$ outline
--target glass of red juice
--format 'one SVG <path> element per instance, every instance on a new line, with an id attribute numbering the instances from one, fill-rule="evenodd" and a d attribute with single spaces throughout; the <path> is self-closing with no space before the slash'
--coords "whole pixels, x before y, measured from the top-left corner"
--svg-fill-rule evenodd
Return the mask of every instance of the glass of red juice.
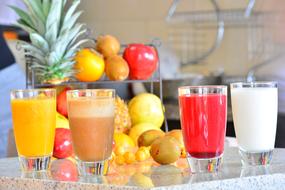
<path id="1" fill-rule="evenodd" d="M 227 111 L 227 86 L 185 86 L 178 89 L 179 97 L 180 116 L 183 135 L 184 143 L 186 149 L 188 162 L 193 173 L 210 172 L 218 171 L 221 165 L 222 157 L 224 150 L 224 144 L 226 127 Z"/>

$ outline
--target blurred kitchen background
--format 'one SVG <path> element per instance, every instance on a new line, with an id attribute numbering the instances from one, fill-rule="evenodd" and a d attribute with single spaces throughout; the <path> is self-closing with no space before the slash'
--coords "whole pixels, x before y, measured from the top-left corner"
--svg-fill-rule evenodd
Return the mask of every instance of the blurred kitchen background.
<path id="1" fill-rule="evenodd" d="M 169 128 L 180 128 L 177 95 L 177 87 L 183 85 L 228 84 L 232 82 L 250 80 L 277 80 L 279 84 L 279 108 L 280 114 L 277 135 L 285 134 L 285 120 L 283 116 L 285 112 L 285 27 L 285 0 L 279 0 L 103 0 L 83 0 L 79 9 L 84 10 L 81 20 L 87 24 L 91 34 L 94 38 L 101 34 L 110 34 L 115 36 L 124 44 L 135 42 L 148 43 L 158 38 L 161 42 L 159 50 L 162 71 L 164 100 Z M 25 33 L 14 28 L 7 27 L 6 37 L 18 63 L 24 67 L 25 59 L 22 51 L 18 47 L 12 31 L 16 31 L 17 35 L 22 39 L 26 38 Z M 234 135 L 230 106 L 229 111 L 227 135 L 232 136 Z M 277 146 L 285 146 L 285 142 L 277 141 Z"/>

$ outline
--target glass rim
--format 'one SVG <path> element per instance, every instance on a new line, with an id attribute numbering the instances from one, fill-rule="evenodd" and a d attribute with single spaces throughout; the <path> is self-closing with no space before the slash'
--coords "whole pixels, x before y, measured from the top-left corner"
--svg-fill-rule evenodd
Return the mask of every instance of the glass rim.
<path id="1" fill-rule="evenodd" d="M 277 88 L 278 82 L 276 81 L 253 81 L 251 82 L 238 82 L 230 83 L 230 87 L 233 88 L 258 88 L 262 87 L 271 88 Z M 266 86 L 263 86 L 264 85 Z"/>
<path id="2" fill-rule="evenodd" d="M 100 96 L 101 100 L 103 98 L 111 98 L 115 99 L 116 94 L 116 90 L 114 89 L 74 89 L 72 90 L 67 90 L 66 94 L 68 99 L 72 99 L 77 98 L 75 99 L 82 98 L 99 98 Z M 110 95 L 99 95 L 96 93 L 101 93 L 100 92 L 107 93 Z M 73 95 L 76 94 L 81 94 L 79 93 L 84 93 L 84 95 L 82 95 L 74 97 Z"/>
<path id="3" fill-rule="evenodd" d="M 67 93 L 80 92 L 94 92 L 103 91 L 107 91 L 114 92 L 115 94 L 115 89 L 70 89 L 72 90 L 67 90 Z"/>
<path id="4" fill-rule="evenodd" d="M 56 89 L 52 88 L 36 88 L 34 89 L 13 89 L 9 91 L 12 93 L 27 92 L 37 92 L 46 91 L 44 92 L 48 91 L 52 91 L 56 92 Z"/>
<path id="5" fill-rule="evenodd" d="M 220 89 L 227 88 L 227 85 L 199 85 L 195 86 L 182 86 L 177 89 L 205 89 L 209 88 L 216 89 Z"/>

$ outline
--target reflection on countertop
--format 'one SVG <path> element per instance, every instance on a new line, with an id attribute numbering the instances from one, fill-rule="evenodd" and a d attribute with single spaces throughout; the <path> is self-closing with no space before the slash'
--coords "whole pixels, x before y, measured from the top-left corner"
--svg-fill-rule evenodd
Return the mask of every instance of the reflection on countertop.
<path id="1" fill-rule="evenodd" d="M 90 189 L 94 188 L 107 189 L 135 189 L 156 187 L 158 189 L 170 188 L 179 189 L 208 189 L 220 187 L 219 189 L 227 188 L 232 189 L 250 189 L 282 189 L 285 179 L 285 149 L 275 149 L 271 166 L 264 167 L 262 166 L 256 167 L 250 167 L 242 168 L 237 148 L 227 148 L 224 155 L 223 166 L 220 172 L 216 173 L 198 174 L 192 174 L 185 159 L 182 159 L 172 165 L 159 166 L 151 160 L 131 165 L 116 166 L 112 165 L 108 176 L 100 177 L 83 177 L 78 175 L 74 161 L 66 159 L 62 160 L 54 160 L 51 165 L 51 170 L 47 173 L 21 173 L 17 158 L 4 159 L 0 160 L 0 189 Z M 66 181 L 74 181 L 71 183 L 66 183 Z"/>

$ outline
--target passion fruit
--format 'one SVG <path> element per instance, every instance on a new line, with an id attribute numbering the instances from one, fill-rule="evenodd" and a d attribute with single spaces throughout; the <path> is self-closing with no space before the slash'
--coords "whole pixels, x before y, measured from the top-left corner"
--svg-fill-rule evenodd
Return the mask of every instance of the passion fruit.
<path id="1" fill-rule="evenodd" d="M 176 162 L 179 158 L 181 153 L 181 149 L 180 148 L 179 143 L 174 137 L 170 136 L 166 136 L 159 138 L 154 141 L 151 146 L 150 153 L 153 159 L 158 163 L 163 165 L 168 164 L 170 164 Z"/>
<path id="2" fill-rule="evenodd" d="M 128 77 L 129 73 L 129 67 L 127 63 L 121 56 L 117 55 L 113 55 L 113 56 L 107 58 L 105 62 L 105 72 L 107 76 L 110 80 L 117 81 L 122 81 L 126 79 Z"/>
<path id="3" fill-rule="evenodd" d="M 171 136 L 175 138 L 179 143 L 181 150 L 181 157 L 184 158 L 186 157 L 186 152 L 183 139 L 182 131 L 178 129 L 174 129 L 176 130 L 172 130 L 166 133 L 165 135 L 167 136 Z"/>
<path id="4" fill-rule="evenodd" d="M 106 58 L 110 57 L 110 56 L 118 54 L 120 49 L 120 44 L 118 40 L 113 36 L 109 35 L 102 35 L 104 36 L 100 36 L 97 38 L 96 49 L 99 52 Z"/>
<path id="5" fill-rule="evenodd" d="M 149 130 L 140 135 L 140 137 L 138 139 L 138 145 L 139 147 L 144 146 L 148 147 L 149 146 L 157 139 L 164 136 L 166 134 L 162 131 L 156 130 Z"/>

